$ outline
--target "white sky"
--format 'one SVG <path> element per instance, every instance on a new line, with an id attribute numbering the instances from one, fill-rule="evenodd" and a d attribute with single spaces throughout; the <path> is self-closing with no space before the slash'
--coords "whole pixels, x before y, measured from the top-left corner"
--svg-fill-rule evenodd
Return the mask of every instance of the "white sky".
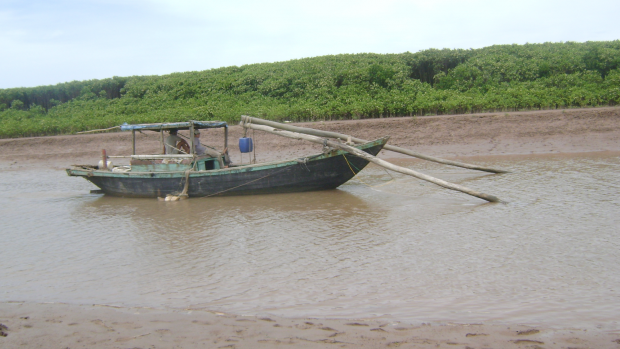
<path id="1" fill-rule="evenodd" d="M 321 0 L 305 1 L 283 0 L 45 0 L 0 0 L 0 88 L 40 86 L 75 80 L 103 79 L 114 76 L 159 75 L 175 72 L 197 71 L 226 66 L 279 61 L 332 54 L 369 52 L 386 53 L 416 52 L 430 48 L 478 48 L 497 44 L 616 40 L 620 38 L 620 0 L 593 0 L 585 1 L 563 0 L 374 0 Z"/>

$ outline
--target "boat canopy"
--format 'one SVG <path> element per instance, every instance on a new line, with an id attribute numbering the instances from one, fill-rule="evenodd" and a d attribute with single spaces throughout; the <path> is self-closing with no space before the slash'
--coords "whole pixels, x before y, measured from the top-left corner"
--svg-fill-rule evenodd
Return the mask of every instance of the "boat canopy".
<path id="1" fill-rule="evenodd" d="M 126 123 L 120 126 L 121 131 L 142 130 L 146 130 L 159 131 L 163 130 L 172 129 L 186 130 L 190 129 L 190 125 L 193 123 L 195 129 L 218 128 L 228 128 L 227 122 L 217 121 L 189 121 L 187 122 L 161 123 L 140 124 L 130 125 Z"/>

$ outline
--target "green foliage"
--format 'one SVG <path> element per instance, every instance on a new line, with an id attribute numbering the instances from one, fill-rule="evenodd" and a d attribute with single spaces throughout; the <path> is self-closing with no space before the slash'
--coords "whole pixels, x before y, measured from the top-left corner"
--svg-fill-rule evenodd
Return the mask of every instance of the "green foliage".
<path id="1" fill-rule="evenodd" d="M 78 97 L 83 93 L 96 91 L 98 94 L 100 90 L 106 92 L 106 98 L 121 98 L 120 91 L 129 78 L 113 77 L 114 78 L 101 80 L 77 81 L 63 83 L 52 86 L 42 86 L 31 88 L 22 88 L 0 89 L 0 104 L 11 105 L 12 100 L 19 100 L 27 106 L 34 104 L 39 105 L 48 110 L 55 106 L 54 101 L 57 103 L 65 103 Z"/>
<path id="2" fill-rule="evenodd" d="M 198 72 L 177 73 L 161 76 L 114 77 L 102 80 L 76 81 L 50 86 L 6 89 L 0 90 L 0 137 L 13 137 L 68 133 L 129 123 L 177 121 L 188 119 L 238 121 L 240 115 L 245 114 L 276 120 L 300 121 L 333 119 L 355 119 L 376 117 L 488 111 L 581 107 L 620 104 L 620 40 L 606 42 L 525 44 L 521 45 L 499 45 L 473 50 L 431 49 L 415 53 L 391 54 L 346 54 L 293 60 L 285 62 L 226 67 Z"/>
<path id="3" fill-rule="evenodd" d="M 11 108 L 15 110 L 20 110 L 24 108 L 24 104 L 21 100 L 17 99 L 11 102 Z"/>

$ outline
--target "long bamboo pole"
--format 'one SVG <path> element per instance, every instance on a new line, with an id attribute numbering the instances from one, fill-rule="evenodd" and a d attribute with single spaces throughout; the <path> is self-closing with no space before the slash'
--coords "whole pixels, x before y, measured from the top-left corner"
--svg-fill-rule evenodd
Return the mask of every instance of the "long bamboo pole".
<path id="1" fill-rule="evenodd" d="M 312 135 L 320 137 L 326 137 L 340 139 L 346 141 L 350 140 L 356 143 L 366 143 L 369 141 L 362 139 L 339 133 L 287 125 L 258 118 L 242 115 L 242 122 L 263 125 L 294 132 Z M 411 150 L 391 145 L 385 145 L 384 149 L 404 154 L 426 160 L 453 166 L 470 169 L 494 173 L 506 173 L 510 171 L 490 168 L 444 159 L 422 154 Z"/>
<path id="2" fill-rule="evenodd" d="M 86 131 L 76 132 L 76 134 L 83 134 L 92 133 L 108 131 L 113 129 L 120 128 L 120 126 L 116 126 L 112 127 L 103 129 L 99 129 Z"/>
<path id="3" fill-rule="evenodd" d="M 282 136 L 289 138 L 305 140 L 312 142 L 329 146 L 333 148 L 340 149 L 362 158 L 368 161 L 391 170 L 412 176 L 420 179 L 425 180 L 449 189 L 458 191 L 492 202 L 497 202 L 501 201 L 497 197 L 479 192 L 460 185 L 451 183 L 413 170 L 395 165 L 371 155 L 361 150 L 348 145 L 333 141 L 310 135 L 280 130 L 268 126 L 242 122 L 243 127 L 262 131 Z"/>

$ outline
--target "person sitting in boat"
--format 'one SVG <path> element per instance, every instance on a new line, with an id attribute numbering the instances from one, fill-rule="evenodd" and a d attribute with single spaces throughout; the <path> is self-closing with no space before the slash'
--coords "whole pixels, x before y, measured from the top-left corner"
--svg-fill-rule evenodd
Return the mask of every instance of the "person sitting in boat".
<path id="1" fill-rule="evenodd" d="M 200 130 L 195 130 L 194 133 L 194 141 L 195 151 L 197 155 L 212 155 L 207 153 L 208 152 L 208 148 L 204 146 L 200 143 Z"/>
<path id="2" fill-rule="evenodd" d="M 205 146 L 200 143 L 200 131 L 195 129 L 194 134 L 194 143 L 195 151 L 197 155 L 206 155 L 210 157 L 217 158 L 220 164 L 220 168 L 224 168 L 226 164 L 224 163 L 222 154 L 214 149 Z"/>
<path id="3" fill-rule="evenodd" d="M 189 146 L 186 141 L 177 135 L 178 129 L 172 129 L 169 132 L 169 136 L 165 140 L 165 150 L 166 154 L 170 154 L 189 153 Z"/>

